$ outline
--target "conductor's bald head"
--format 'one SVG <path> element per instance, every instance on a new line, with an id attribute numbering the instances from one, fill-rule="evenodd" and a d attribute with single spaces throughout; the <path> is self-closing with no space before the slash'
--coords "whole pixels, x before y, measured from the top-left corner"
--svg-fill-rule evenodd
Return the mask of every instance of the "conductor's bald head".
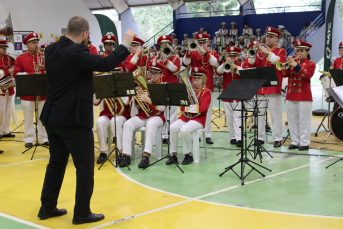
<path id="1" fill-rule="evenodd" d="M 79 43 L 84 43 L 86 40 L 88 34 L 89 28 L 89 24 L 87 20 L 82 17 L 78 16 L 74 16 L 76 17 L 73 17 L 69 20 L 67 28 L 66 36 L 72 39 L 76 42 Z M 80 42 L 79 41 L 79 39 L 81 39 Z"/>

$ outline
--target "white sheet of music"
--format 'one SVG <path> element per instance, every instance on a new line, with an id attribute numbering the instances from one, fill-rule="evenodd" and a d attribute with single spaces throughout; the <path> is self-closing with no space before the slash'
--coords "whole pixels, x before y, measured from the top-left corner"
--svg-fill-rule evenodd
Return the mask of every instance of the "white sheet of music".
<path id="1" fill-rule="evenodd" d="M 342 102 L 343 100 L 343 86 L 338 86 L 340 87 L 336 87 L 332 88 L 336 94 L 340 99 Z"/>

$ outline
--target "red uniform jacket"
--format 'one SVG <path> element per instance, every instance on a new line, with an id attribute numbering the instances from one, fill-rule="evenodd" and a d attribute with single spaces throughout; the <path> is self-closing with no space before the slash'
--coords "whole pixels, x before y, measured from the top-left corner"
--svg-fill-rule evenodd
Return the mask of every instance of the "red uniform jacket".
<path id="1" fill-rule="evenodd" d="M 278 71 L 275 67 L 275 64 L 279 61 L 283 63 L 286 61 L 287 54 L 285 50 L 286 49 L 281 48 L 277 46 L 274 46 L 274 47 L 270 49 L 272 53 L 268 54 L 270 55 L 262 60 L 261 60 L 256 56 L 255 62 L 250 62 L 250 58 L 247 58 L 243 65 L 241 66 L 244 68 L 263 67 L 267 67 L 274 66 L 276 73 L 278 78 L 279 86 L 269 87 L 263 87 L 259 90 L 257 94 L 261 95 L 274 94 L 274 93 L 281 94 L 282 80 L 282 71 Z M 265 55 L 261 53 L 257 53 L 259 54 L 261 58 L 265 56 Z M 273 52 L 277 56 L 275 57 L 271 56 Z"/>
<path id="2" fill-rule="evenodd" d="M 4 79 L 10 75 L 8 71 L 8 69 L 11 69 L 15 62 L 15 59 L 11 57 L 8 55 L 0 55 L 1 59 L 0 60 L 0 70 L 1 68 L 4 72 L 5 77 L 1 78 Z M 14 86 L 13 86 L 3 90 L 2 91 L 3 94 L 2 95 L 0 91 L 0 95 L 4 97 L 7 89 L 10 96 L 15 94 Z"/>
<path id="3" fill-rule="evenodd" d="M 191 120 L 197 121 L 203 125 L 203 127 L 205 126 L 206 118 L 207 111 L 211 102 L 211 92 L 209 89 L 205 88 L 197 89 L 193 87 L 198 99 L 199 103 L 199 105 L 192 105 L 188 107 L 181 107 L 181 109 L 182 115 L 178 118 L 183 121 L 187 122 Z"/>
<path id="4" fill-rule="evenodd" d="M 125 99 L 117 98 L 115 100 L 115 112 L 116 116 L 123 116 L 127 119 L 131 118 L 130 111 L 130 106 L 129 104 L 132 97 L 125 97 Z M 112 112 L 113 108 L 111 106 L 111 111 L 109 108 L 106 102 L 104 100 L 104 109 L 100 112 L 99 117 L 103 116 L 107 116 L 110 120 L 113 118 Z M 101 103 L 102 99 L 101 99 L 98 104 L 95 105 L 99 105 Z M 122 108 L 122 104 L 123 106 L 123 111 Z M 121 100 L 121 102 L 118 101 Z"/>
<path id="5" fill-rule="evenodd" d="M 212 91 L 214 90 L 213 75 L 213 68 L 217 66 L 218 62 L 219 54 L 215 51 L 208 51 L 206 55 L 200 55 L 197 51 L 193 51 L 189 57 L 188 52 L 186 52 L 184 64 L 185 63 L 186 66 L 190 66 L 195 67 L 202 68 L 208 71 L 207 75 L 206 88 L 207 88 Z M 190 58 L 190 62 L 188 65 L 189 60 Z"/>
<path id="6" fill-rule="evenodd" d="M 283 75 L 284 77 L 288 77 L 288 85 L 286 97 L 286 100 L 297 101 L 313 101 L 312 96 L 310 82 L 311 79 L 314 74 L 316 66 L 315 63 L 307 59 L 306 59 L 299 61 L 300 60 L 295 60 L 299 65 L 293 68 L 292 66 L 289 70 L 283 70 Z"/>
<path id="7" fill-rule="evenodd" d="M 123 71 L 123 73 L 126 72 L 125 64 L 124 61 L 120 63 L 117 67 L 122 67 Z M 109 56 L 105 51 L 104 53 L 99 56 L 102 56 L 104 57 Z"/>
<path id="8" fill-rule="evenodd" d="M 343 60 L 341 56 L 340 58 L 338 58 L 334 61 L 333 65 L 334 69 L 343 69 Z"/>
<path id="9" fill-rule="evenodd" d="M 43 54 L 37 53 L 33 55 L 28 51 L 18 56 L 15 62 L 14 69 L 14 77 L 17 73 L 21 72 L 25 72 L 29 74 L 34 74 L 36 71 L 38 61 L 38 57 Z M 37 97 L 33 96 L 26 96 L 24 97 L 20 97 L 21 100 L 31 101 L 35 101 Z M 38 100 L 40 101 L 44 101 L 46 100 L 46 96 L 38 96 Z M 45 74 L 45 69 L 40 69 L 40 74 Z"/>
<path id="10" fill-rule="evenodd" d="M 87 49 L 88 47 L 89 52 L 95 55 L 99 54 L 98 53 L 96 47 L 90 44 L 87 44 Z"/>
<path id="11" fill-rule="evenodd" d="M 147 61 L 149 61 L 149 57 L 148 56 L 144 54 L 143 57 L 141 54 L 138 59 L 139 60 L 131 60 L 134 56 L 134 54 L 130 54 L 126 59 L 125 62 L 125 66 L 127 70 L 127 72 L 134 72 L 139 67 L 146 66 Z"/>
<path id="12" fill-rule="evenodd" d="M 240 78 L 239 73 L 238 75 L 236 71 L 235 73 L 230 72 L 228 73 L 220 71 L 221 69 L 218 67 L 216 70 L 216 74 L 219 76 L 223 76 L 223 92 L 229 84 L 234 80 L 239 80 Z M 234 64 L 240 67 L 241 67 L 243 63 L 241 62 L 237 62 Z M 233 100 L 226 100 L 222 99 L 223 102 L 233 102 Z"/>
<path id="13" fill-rule="evenodd" d="M 173 74 L 177 72 L 180 70 L 180 65 L 181 65 L 179 57 L 175 55 L 174 55 L 167 59 L 168 60 L 164 63 L 161 61 L 156 61 L 165 67 L 165 71 L 164 69 L 163 74 L 162 82 L 169 83 L 178 83 L 178 79 L 176 75 Z M 152 57 L 150 61 L 154 61 L 156 59 L 157 55 L 156 55 Z"/>

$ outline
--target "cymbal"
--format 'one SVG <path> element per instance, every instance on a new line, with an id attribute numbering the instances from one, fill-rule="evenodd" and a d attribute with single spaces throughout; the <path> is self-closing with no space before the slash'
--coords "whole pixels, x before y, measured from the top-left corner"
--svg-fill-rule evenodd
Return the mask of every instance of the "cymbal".
<path id="1" fill-rule="evenodd" d="M 331 77 L 331 74 L 328 72 L 322 71 L 318 71 L 324 75 Z"/>

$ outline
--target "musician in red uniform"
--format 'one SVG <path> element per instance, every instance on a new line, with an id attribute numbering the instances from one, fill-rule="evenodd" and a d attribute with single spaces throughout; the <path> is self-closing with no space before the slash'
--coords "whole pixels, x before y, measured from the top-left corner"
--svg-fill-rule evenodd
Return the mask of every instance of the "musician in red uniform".
<path id="1" fill-rule="evenodd" d="M 45 69 L 43 65 L 43 53 L 38 52 L 38 48 L 39 38 L 37 33 L 31 33 L 24 38 L 23 43 L 27 46 L 28 50 L 24 53 L 18 56 L 15 62 L 14 69 L 14 75 L 19 73 L 24 72 L 28 74 L 45 74 Z M 33 122 L 35 107 L 36 96 L 26 96 L 24 97 L 20 97 L 24 116 L 24 130 L 23 141 L 25 141 L 25 147 L 32 147 L 35 139 L 35 132 Z M 42 144 L 47 146 L 49 145 L 46 131 L 40 120 L 38 119 L 38 139 Z M 46 96 L 38 96 L 38 117 L 40 116 L 42 109 L 46 99 Z"/>
<path id="2" fill-rule="evenodd" d="M 12 106 L 14 98 L 15 91 L 13 86 L 10 87 L 3 90 L 0 90 L 0 136 L 5 137 L 15 137 L 15 135 L 11 133 L 9 129 L 10 125 L 12 110 Z M 0 39 L 0 75 L 0 80 L 4 80 L 12 75 L 14 70 L 13 67 L 15 60 L 11 56 L 7 55 L 6 50 L 8 46 L 9 41 Z"/>
<path id="3" fill-rule="evenodd" d="M 145 42 L 137 37 L 135 37 L 133 41 L 131 43 L 131 54 L 126 58 L 125 62 L 125 66 L 127 70 L 127 72 L 133 72 L 139 67 L 146 66 L 147 62 L 149 62 L 149 58 L 147 54 L 143 54 L 142 51 L 142 45 L 146 43 Z"/>
<path id="4" fill-rule="evenodd" d="M 86 42 L 86 44 L 85 44 L 87 47 L 90 53 L 94 54 L 95 55 L 99 54 L 98 53 L 96 47 L 91 44 L 90 37 L 90 32 L 88 32 L 88 36 Z"/>
<path id="5" fill-rule="evenodd" d="M 120 167 L 124 167 L 131 162 L 130 158 L 132 149 L 133 133 L 136 129 L 137 130 L 142 127 L 146 127 L 146 135 L 144 152 L 143 157 L 141 161 L 138 166 L 140 168 L 146 168 L 150 164 L 149 158 L 151 154 L 152 150 L 153 144 L 155 140 L 158 128 L 162 127 L 165 121 L 164 113 L 166 106 L 153 106 L 148 93 L 144 93 L 138 93 L 137 97 L 140 102 L 144 102 L 149 109 L 145 111 L 135 103 L 139 110 L 137 115 L 131 118 L 125 122 L 123 130 L 123 136 L 125 136 L 125 141 L 123 141 L 123 157 L 119 165 Z M 165 67 L 161 64 L 154 62 L 150 62 L 148 66 L 148 71 L 150 71 L 151 83 L 157 84 L 162 82 L 163 74 Z"/>
<path id="6" fill-rule="evenodd" d="M 342 41 L 339 45 L 339 53 L 340 57 L 338 58 L 336 58 L 336 59 L 330 68 L 331 69 L 341 69 L 342 71 L 343 67 L 343 43 Z"/>
<path id="7" fill-rule="evenodd" d="M 113 51 L 115 43 L 117 42 L 117 38 L 114 36 L 112 32 L 108 32 L 102 39 L 102 43 L 104 44 L 105 50 L 105 51 L 101 56 L 105 57 L 110 55 Z M 126 72 L 124 61 L 118 65 L 115 69 L 116 72 Z"/>
<path id="8" fill-rule="evenodd" d="M 194 37 L 197 39 L 199 46 L 199 51 L 194 51 L 188 50 L 183 60 L 183 61 L 186 66 L 190 66 L 204 69 L 208 72 L 206 76 L 207 77 L 206 84 L 206 88 L 208 88 L 212 93 L 214 89 L 213 79 L 213 75 L 214 67 L 216 67 L 218 63 L 219 54 L 215 51 L 209 51 L 208 48 L 210 41 L 210 34 L 198 34 Z M 213 144 L 213 141 L 211 139 L 211 123 L 212 105 L 212 101 L 209 107 L 207 115 L 205 128 L 206 142 L 209 144 Z"/>
<path id="9" fill-rule="evenodd" d="M 99 143 L 100 153 L 98 160 L 97 158 L 97 163 L 100 164 L 104 162 L 107 158 L 107 154 L 106 143 L 108 136 L 108 128 L 110 128 L 111 126 L 112 134 L 116 133 L 116 134 L 117 148 L 121 153 L 122 151 L 123 127 L 124 123 L 130 118 L 130 106 L 129 104 L 131 97 L 116 97 L 115 100 L 115 106 L 113 103 L 113 99 L 106 99 L 107 101 L 106 103 L 105 99 L 96 100 L 95 106 L 99 105 L 103 100 L 103 105 L 104 109 L 101 111 L 96 123 L 97 129 L 97 134 Z M 115 131 L 114 121 L 113 110 L 115 110 L 116 120 L 116 132 Z"/>
<path id="10" fill-rule="evenodd" d="M 172 54 L 171 57 L 167 58 L 161 58 L 161 52 L 158 52 L 157 55 L 153 56 L 151 61 L 153 61 L 157 62 L 161 64 L 165 67 L 163 74 L 162 82 L 169 83 L 178 83 L 178 79 L 176 75 L 173 74 L 177 72 L 180 70 L 180 60 L 178 56 Z M 163 35 L 158 38 L 157 43 L 161 48 L 166 45 L 168 45 L 171 47 L 173 41 L 172 37 L 171 37 L 167 35 Z M 176 121 L 178 107 L 176 106 L 171 106 L 170 111 L 170 124 L 171 124 Z M 168 137 L 168 122 L 165 122 L 162 133 L 163 143 L 167 144 L 169 140 Z M 169 110 L 168 106 L 165 112 L 165 118 L 168 119 L 169 117 Z M 173 52 L 172 48 L 170 49 L 171 53 Z"/>
<path id="11" fill-rule="evenodd" d="M 243 64 L 238 59 L 241 52 L 241 49 L 237 47 L 232 46 L 227 48 L 228 57 L 226 58 L 226 62 L 219 66 L 216 70 L 217 75 L 223 77 L 223 90 L 234 80 L 239 80 L 240 78 L 238 71 L 238 65 L 239 67 Z M 222 100 L 225 112 L 227 122 L 229 127 L 230 137 L 230 144 L 237 144 L 238 147 L 241 147 L 241 133 L 240 128 L 241 122 L 240 111 L 241 107 L 241 103 L 237 101 L 231 100 Z M 225 65 L 225 64 L 231 63 L 231 67 L 230 72 L 224 72 Z M 234 112 L 233 108 L 238 110 Z"/>
<path id="12" fill-rule="evenodd" d="M 266 40 L 268 48 L 264 46 L 260 46 L 256 56 L 254 57 L 249 57 L 247 61 L 243 64 L 243 68 L 262 67 L 268 67 L 273 66 L 277 75 L 278 79 L 279 86 L 267 87 L 262 87 L 258 92 L 257 98 L 261 100 L 267 100 L 259 102 L 259 109 L 261 113 L 265 113 L 266 102 L 268 101 L 268 105 L 271 116 L 273 129 L 272 130 L 272 136 L 274 140 L 274 147 L 281 147 L 282 133 L 282 101 L 281 97 L 282 77 L 282 71 L 278 71 L 275 66 L 276 62 L 280 62 L 284 63 L 287 55 L 285 49 L 281 48 L 276 45 L 282 33 L 278 30 L 269 26 L 266 29 Z M 259 144 L 264 144 L 265 134 L 265 121 L 266 115 L 258 116 L 258 140 Z M 258 42 L 252 44 L 253 49 L 257 47 Z M 269 52 L 268 47 L 270 50 Z"/>
<path id="13" fill-rule="evenodd" d="M 283 71 L 284 77 L 288 77 L 288 85 L 286 98 L 287 118 L 292 142 L 288 149 L 308 150 L 310 142 L 311 121 L 312 111 L 312 101 L 311 84 L 311 79 L 315 72 L 316 64 L 308 59 L 309 55 L 309 51 L 312 45 L 303 41 L 299 41 L 296 45 L 297 55 L 300 58 L 289 63 L 290 67 L 289 69 Z M 292 59 L 291 55 L 288 60 Z"/>
<path id="14" fill-rule="evenodd" d="M 204 128 L 207 117 L 207 111 L 211 102 L 211 91 L 205 87 L 206 82 L 207 78 L 206 75 L 208 74 L 207 70 L 195 67 L 191 67 L 191 71 L 193 86 L 194 91 L 198 99 L 199 104 L 191 105 L 188 107 L 181 107 L 182 115 L 171 125 L 170 142 L 170 149 L 173 155 L 166 163 L 168 165 L 174 164 L 174 162 L 178 163 L 177 153 L 178 151 L 178 133 L 180 132 L 182 137 L 183 145 L 183 154 L 186 156 L 182 162 L 183 166 L 189 164 L 193 162 L 193 157 L 191 152 L 191 148 L 192 132 L 196 131 L 200 129 Z"/>

